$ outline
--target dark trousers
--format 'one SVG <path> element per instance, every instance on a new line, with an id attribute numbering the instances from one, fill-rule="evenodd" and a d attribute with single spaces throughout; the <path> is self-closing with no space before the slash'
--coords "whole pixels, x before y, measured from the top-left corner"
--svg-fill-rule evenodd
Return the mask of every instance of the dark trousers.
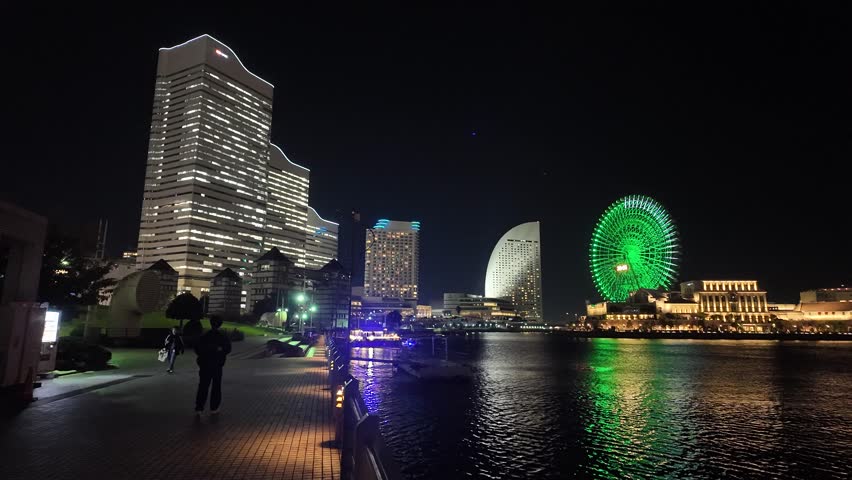
<path id="1" fill-rule="evenodd" d="M 221 403 L 221 391 L 222 369 L 221 365 L 214 367 L 202 367 L 199 371 L 199 384 L 196 397 L 196 411 L 202 411 L 206 403 L 209 389 L 212 381 L 212 389 L 210 401 L 210 410 L 217 410 Z"/>
<path id="2" fill-rule="evenodd" d="M 169 369 L 167 370 L 171 371 L 174 369 L 174 365 L 177 354 L 176 350 L 172 349 L 171 348 L 168 352 L 168 357 Z"/>

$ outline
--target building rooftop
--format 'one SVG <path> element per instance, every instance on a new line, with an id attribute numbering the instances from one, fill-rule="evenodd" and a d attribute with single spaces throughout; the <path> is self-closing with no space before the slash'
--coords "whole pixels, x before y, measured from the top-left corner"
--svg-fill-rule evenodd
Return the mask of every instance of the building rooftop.
<path id="1" fill-rule="evenodd" d="M 337 259 L 333 259 L 330 261 L 319 270 L 325 272 L 346 272 L 345 268 Z"/>
<path id="2" fill-rule="evenodd" d="M 295 265 L 292 261 L 282 253 L 275 247 L 274 247 L 260 257 L 256 262 L 269 261 L 273 261 L 278 262 L 283 261 L 289 265 Z"/>
<path id="3" fill-rule="evenodd" d="M 169 263 L 162 259 L 159 259 L 148 268 L 148 270 L 155 270 L 163 272 L 172 273 L 179 273 L 175 269 L 171 267 Z"/>
<path id="4" fill-rule="evenodd" d="M 223 278 L 230 278 L 240 280 L 241 278 L 238 274 L 229 268 L 225 268 L 225 269 L 218 273 L 214 278 L 214 279 Z"/>
<path id="5" fill-rule="evenodd" d="M 847 311 L 852 311 L 852 302 L 805 302 L 800 304 L 798 309 L 803 312 Z"/>

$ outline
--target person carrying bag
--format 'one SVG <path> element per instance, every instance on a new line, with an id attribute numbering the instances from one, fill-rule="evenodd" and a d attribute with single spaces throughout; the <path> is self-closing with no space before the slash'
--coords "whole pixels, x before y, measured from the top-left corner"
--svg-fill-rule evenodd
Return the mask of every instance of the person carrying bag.
<path id="1" fill-rule="evenodd" d="M 174 365 L 177 355 L 184 354 L 184 344 L 182 339 L 178 332 L 177 327 L 173 327 L 170 334 L 165 338 L 165 347 L 159 352 L 160 361 L 164 361 L 162 358 L 164 350 L 169 363 L 168 373 L 174 373 Z"/>

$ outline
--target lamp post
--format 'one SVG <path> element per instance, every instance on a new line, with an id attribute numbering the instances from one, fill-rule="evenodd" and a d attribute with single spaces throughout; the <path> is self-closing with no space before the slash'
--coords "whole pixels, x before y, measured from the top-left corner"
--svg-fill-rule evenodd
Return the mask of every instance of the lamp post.
<path id="1" fill-rule="evenodd" d="M 303 325 L 302 321 L 304 316 L 304 303 L 306 299 L 304 292 L 300 292 L 296 297 L 296 301 L 299 305 L 299 313 L 296 314 L 296 319 L 299 320 L 298 327 L 299 333 L 303 333 Z"/>

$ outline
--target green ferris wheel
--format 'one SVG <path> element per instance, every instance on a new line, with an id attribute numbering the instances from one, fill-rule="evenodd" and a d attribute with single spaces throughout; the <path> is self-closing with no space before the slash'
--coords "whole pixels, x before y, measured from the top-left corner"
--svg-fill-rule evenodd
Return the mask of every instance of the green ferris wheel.
<path id="1" fill-rule="evenodd" d="M 589 255 L 591 273 L 597 290 L 607 301 L 624 302 L 631 292 L 643 288 L 651 289 L 668 288 L 676 278 L 679 256 L 679 246 L 676 228 L 669 214 L 661 204 L 648 196 L 632 195 L 621 198 L 609 206 L 599 220 L 593 232 Z"/>

